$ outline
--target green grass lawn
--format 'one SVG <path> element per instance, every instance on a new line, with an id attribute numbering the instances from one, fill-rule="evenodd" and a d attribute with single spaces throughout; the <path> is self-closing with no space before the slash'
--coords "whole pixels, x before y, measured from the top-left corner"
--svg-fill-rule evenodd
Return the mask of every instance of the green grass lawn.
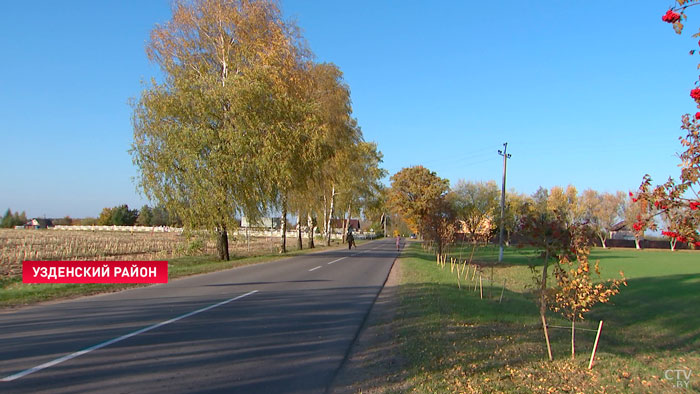
<path id="1" fill-rule="evenodd" d="M 590 372 L 587 367 L 595 335 L 592 331 L 577 330 L 577 358 L 570 360 L 570 330 L 552 328 L 550 332 L 555 362 L 546 361 L 546 349 L 536 305 L 532 294 L 530 265 L 540 263 L 531 250 L 507 249 L 503 264 L 495 268 L 492 299 L 480 299 L 480 291 L 474 291 L 475 282 L 460 280 L 461 290 L 448 261 L 445 268 L 437 267 L 434 255 L 424 252 L 416 242 L 405 251 L 401 260 L 403 276 L 400 291 L 401 305 L 397 314 L 398 341 L 407 365 L 407 380 L 401 390 L 413 390 L 419 392 L 587 392 L 698 392 L 700 388 L 700 312 L 700 252 L 643 251 L 620 249 L 594 249 L 592 259 L 599 259 L 603 278 L 619 276 L 618 271 L 624 271 L 629 284 L 609 304 L 596 306 L 576 328 L 595 329 L 600 319 L 604 324 L 595 366 Z M 678 382 L 664 378 L 666 369 L 691 369 L 690 389 L 684 391 L 673 386 Z M 479 252 L 474 261 L 495 261 L 498 250 L 491 247 Z M 549 313 L 549 324 L 568 327 L 570 323 L 554 313 Z M 483 272 L 484 295 L 488 296 L 489 267 Z M 504 279 L 506 283 L 503 303 L 498 302 Z M 459 248 L 450 252 L 458 258 Z"/>

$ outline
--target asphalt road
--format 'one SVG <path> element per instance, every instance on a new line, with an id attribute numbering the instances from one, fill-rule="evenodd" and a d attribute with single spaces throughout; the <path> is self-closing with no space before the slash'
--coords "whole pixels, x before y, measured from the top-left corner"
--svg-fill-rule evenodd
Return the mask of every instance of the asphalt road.
<path id="1" fill-rule="evenodd" d="M 373 241 L 352 250 L 336 250 L 176 280 L 166 284 L 26 308 L 0 315 L 0 392 L 63 393 L 99 392 L 104 393 L 158 393 L 205 392 L 246 393 L 324 393 L 330 385 L 385 280 L 397 255 L 394 240 Z"/>

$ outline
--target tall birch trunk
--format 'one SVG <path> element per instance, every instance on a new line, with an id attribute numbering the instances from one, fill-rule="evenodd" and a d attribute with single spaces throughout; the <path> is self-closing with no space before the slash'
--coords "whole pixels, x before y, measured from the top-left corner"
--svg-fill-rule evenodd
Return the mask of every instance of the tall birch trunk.
<path id="1" fill-rule="evenodd" d="M 607 249 L 606 242 L 606 238 L 601 235 L 598 236 L 601 242 L 602 247 L 605 249 Z"/>
<path id="2" fill-rule="evenodd" d="M 327 236 L 329 230 L 328 229 L 328 200 L 326 195 L 324 191 L 323 200 L 323 237 Z"/>
<path id="3" fill-rule="evenodd" d="M 282 229 L 282 243 L 281 250 L 282 254 L 287 252 L 286 247 L 286 242 L 287 220 L 287 205 L 286 196 L 287 195 L 283 196 L 282 207 L 282 216 L 281 221 L 282 221 L 281 225 Z"/>
<path id="4" fill-rule="evenodd" d="M 217 235 L 217 250 L 219 259 L 225 261 L 229 261 L 230 259 L 228 247 L 228 239 L 227 230 L 225 225 L 221 225 L 216 229 Z"/>
<path id="5" fill-rule="evenodd" d="M 308 248 L 311 248 L 310 249 L 315 247 L 314 243 L 314 239 L 315 227 L 313 224 L 313 219 L 311 215 L 312 214 L 308 214 L 307 219 L 307 226 L 309 233 L 309 239 Z"/>
<path id="6" fill-rule="evenodd" d="M 346 219 L 344 220 L 343 233 L 343 243 L 347 241 L 347 234 L 349 230 L 350 216 L 350 212 L 351 206 L 352 205 L 348 204 L 348 208 L 347 215 Z"/>
<path id="7" fill-rule="evenodd" d="M 298 249 L 301 250 L 303 249 L 302 235 L 301 220 L 302 214 L 300 211 L 298 214 L 297 228 L 298 234 Z"/>
<path id="8" fill-rule="evenodd" d="M 332 229 L 331 225 L 333 214 L 334 206 L 335 194 L 335 188 L 333 184 L 332 189 L 329 212 L 327 220 L 327 246 L 331 246 L 331 237 Z"/>
<path id="9" fill-rule="evenodd" d="M 385 213 L 382 213 L 382 215 L 380 219 L 380 223 L 382 226 L 383 231 L 384 235 L 384 237 L 387 237 L 386 230 L 386 217 Z"/>

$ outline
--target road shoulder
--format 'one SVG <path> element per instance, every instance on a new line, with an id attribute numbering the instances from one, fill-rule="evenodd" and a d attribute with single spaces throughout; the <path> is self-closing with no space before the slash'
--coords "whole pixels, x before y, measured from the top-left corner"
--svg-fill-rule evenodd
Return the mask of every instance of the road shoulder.
<path id="1" fill-rule="evenodd" d="M 358 393 L 377 393 L 400 389 L 400 384 L 405 380 L 402 375 L 403 363 L 400 353 L 397 329 L 394 320 L 400 301 L 398 292 L 401 278 L 401 262 L 399 258 L 393 265 L 386 282 L 370 312 L 352 349 L 348 359 L 338 373 L 329 392 L 335 394 Z"/>

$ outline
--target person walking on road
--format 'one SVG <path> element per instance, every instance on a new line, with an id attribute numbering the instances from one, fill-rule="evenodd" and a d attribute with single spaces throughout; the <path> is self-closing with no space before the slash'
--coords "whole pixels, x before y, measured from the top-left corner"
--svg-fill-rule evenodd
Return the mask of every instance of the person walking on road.
<path id="1" fill-rule="evenodd" d="M 352 232 L 348 232 L 346 239 L 347 239 L 349 249 L 352 249 L 352 246 L 356 246 L 355 242 L 354 237 L 352 234 Z"/>
<path id="2" fill-rule="evenodd" d="M 400 241 L 401 239 L 400 235 L 397 235 L 396 240 L 396 244 L 397 252 L 400 251 Z"/>

